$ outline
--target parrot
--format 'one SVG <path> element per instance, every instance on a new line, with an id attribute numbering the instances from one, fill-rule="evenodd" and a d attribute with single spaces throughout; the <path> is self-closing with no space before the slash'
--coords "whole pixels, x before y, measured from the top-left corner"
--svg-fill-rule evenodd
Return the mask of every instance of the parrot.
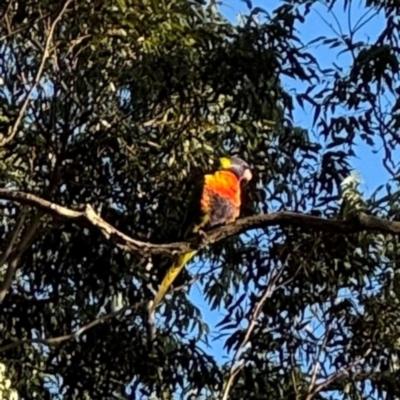
<path id="1" fill-rule="evenodd" d="M 230 157 L 221 157 L 219 160 L 219 168 L 213 173 L 207 174 L 203 176 L 203 180 L 199 186 L 199 192 L 192 202 L 192 207 L 187 211 L 187 215 L 194 220 L 189 226 L 182 238 L 186 239 L 191 235 L 205 235 L 203 228 L 209 228 L 231 223 L 239 217 L 241 204 L 241 183 L 250 181 L 252 178 L 252 173 L 248 164 L 237 156 Z M 155 310 L 178 275 L 184 267 L 195 255 L 197 251 L 194 250 L 177 256 L 172 266 L 168 269 L 150 306 L 149 311 L 152 315 Z M 198 218 L 192 218 L 195 214 Z"/>

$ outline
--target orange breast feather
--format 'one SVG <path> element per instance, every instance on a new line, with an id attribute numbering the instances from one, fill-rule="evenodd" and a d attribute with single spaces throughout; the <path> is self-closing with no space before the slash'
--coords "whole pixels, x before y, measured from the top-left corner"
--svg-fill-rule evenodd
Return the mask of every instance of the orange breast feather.
<path id="1" fill-rule="evenodd" d="M 205 175 L 205 180 L 202 197 L 201 206 L 203 212 L 209 212 L 211 197 L 214 196 L 218 196 L 221 198 L 230 202 L 234 209 L 239 210 L 241 201 L 240 182 L 236 175 L 229 171 L 218 171 L 213 174 Z"/>

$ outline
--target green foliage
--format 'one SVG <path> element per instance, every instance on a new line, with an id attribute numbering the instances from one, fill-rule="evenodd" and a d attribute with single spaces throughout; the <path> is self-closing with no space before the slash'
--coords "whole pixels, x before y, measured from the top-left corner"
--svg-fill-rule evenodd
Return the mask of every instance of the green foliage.
<path id="1" fill-rule="evenodd" d="M 368 198 L 347 181 L 360 142 L 384 144 L 384 166 L 396 176 L 395 149 L 399 142 L 398 81 L 396 10 L 389 2 L 366 2 L 366 11 L 381 7 L 387 25 L 375 44 L 356 41 L 356 29 L 339 37 L 321 37 L 315 42 L 352 55 L 348 70 L 335 66 L 321 70 L 311 48 L 301 44 L 297 31 L 315 5 L 313 1 L 284 1 L 270 15 L 255 7 L 238 26 L 224 19 L 216 5 L 187 0 L 25 1 L 12 0 L 0 7 L 0 163 L 1 186 L 27 192 L 76 210 L 89 203 L 104 219 L 133 238 L 156 243 L 170 242 L 179 236 L 188 200 L 197 177 L 210 169 L 219 156 L 236 153 L 251 164 L 255 179 L 244 189 L 243 216 L 285 210 L 310 213 L 328 218 L 349 218 L 360 210 L 389 219 L 399 218 L 398 186 L 394 179 Z M 368 233 L 340 236 L 287 226 L 253 230 L 208 247 L 182 275 L 156 315 L 157 338 L 150 353 L 145 307 L 133 307 L 149 301 L 168 260 L 137 254 L 126 254 L 94 230 L 3 199 L 0 208 L 2 222 L 0 279 L 6 282 L 8 270 L 14 269 L 11 285 L 0 306 L 0 351 L 9 381 L 22 399 L 68 398 L 126 398 L 131 391 L 139 398 L 221 398 L 234 371 L 235 377 L 229 399 L 264 399 L 397 398 L 400 394 L 397 378 L 400 319 L 397 268 L 398 238 Z M 214 333 L 205 321 L 205 312 L 187 293 L 194 280 L 211 310 L 220 310 L 220 320 L 216 329 L 228 353 L 228 362 L 212 350 Z M 295 103 L 311 111 L 317 136 L 292 122 Z M 304 89 L 291 94 L 281 82 L 283 77 L 301 83 Z M 390 111 L 384 110 L 380 98 L 389 94 Z M 339 4 L 350 12 L 350 0 Z M 342 199 L 348 208 L 340 213 Z M 254 320 L 250 338 L 245 337 Z M 19 116 L 29 94 L 25 112 Z"/>
<path id="2" fill-rule="evenodd" d="M 4 364 L 0 364 L 0 397 L 2 398 L 6 398 L 10 400 L 18 400 L 18 394 L 16 390 L 11 387 L 11 380 L 7 378 L 6 373 L 6 367 Z"/>

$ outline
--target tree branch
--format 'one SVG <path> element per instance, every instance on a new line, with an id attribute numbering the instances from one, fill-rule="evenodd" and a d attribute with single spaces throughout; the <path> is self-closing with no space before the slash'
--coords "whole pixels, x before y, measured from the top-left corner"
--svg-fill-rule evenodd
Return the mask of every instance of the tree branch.
<path id="1" fill-rule="evenodd" d="M 30 100 L 31 95 L 34 90 L 39 82 L 43 72 L 45 64 L 49 56 L 50 52 L 50 47 L 53 37 L 56 26 L 61 19 L 66 10 L 68 6 L 73 0 L 67 0 L 64 5 L 60 12 L 54 20 L 50 27 L 49 32 L 45 44 L 41 61 L 35 77 L 31 86 L 20 109 L 16 120 L 12 127 L 11 126 L 7 136 L 3 137 L 0 141 L 0 147 L 1 147 L 12 141 L 16 134 L 19 126 L 24 116 L 25 112 Z"/>
<path id="2" fill-rule="evenodd" d="M 14 248 L 7 247 L 4 256 L 2 256 L 0 261 L 3 261 L 3 263 L 8 262 L 8 266 L 3 280 L 0 284 L 0 304 L 2 303 L 8 291 L 11 286 L 13 277 L 16 270 L 18 266 L 19 261 L 24 251 L 29 247 L 31 243 L 34 238 L 35 233 L 40 221 L 41 215 L 36 214 L 33 218 L 30 224 L 22 235 L 19 244 L 13 244 Z M 22 212 L 24 216 L 22 220 L 17 220 L 17 229 L 19 224 L 21 224 L 21 229 L 27 212 L 26 206 Z M 18 234 L 16 236 L 11 238 L 11 242 L 15 242 L 17 238 Z M 9 258 L 9 257 L 13 251 L 13 257 Z M 14 230 L 13 237 L 16 232 Z"/>
<path id="3" fill-rule="evenodd" d="M 22 340 L 16 340 L 4 346 L 0 347 L 0 353 L 16 347 L 20 346 L 24 344 L 39 344 L 48 345 L 57 344 L 70 339 L 76 338 L 81 335 L 88 330 L 100 324 L 120 315 L 129 310 L 136 311 L 143 307 L 143 308 L 147 307 L 148 301 L 146 300 L 129 305 L 127 305 L 118 310 L 101 316 L 84 325 L 70 333 L 55 337 L 49 338 L 42 338 Z M 194 278 L 186 284 L 180 286 L 173 289 L 174 293 L 183 290 L 197 280 Z"/>
<path id="4" fill-rule="evenodd" d="M 0 199 L 4 199 L 35 207 L 51 215 L 73 221 L 77 223 L 88 223 L 99 230 L 105 238 L 114 242 L 117 246 L 125 251 L 146 254 L 157 254 L 172 255 L 201 249 L 228 237 L 243 233 L 251 229 L 263 228 L 273 226 L 292 226 L 310 229 L 316 231 L 329 232 L 333 234 L 350 234 L 364 231 L 369 232 L 377 232 L 396 235 L 400 235 L 400 222 L 386 220 L 361 212 L 352 220 L 327 219 L 305 214 L 287 211 L 268 214 L 263 214 L 239 219 L 235 223 L 209 230 L 204 239 L 192 238 L 187 241 L 164 244 L 155 244 L 134 239 L 118 230 L 97 215 L 90 205 L 86 205 L 83 211 L 73 210 L 56 204 L 32 194 L 6 189 L 0 189 Z"/>
<path id="5" fill-rule="evenodd" d="M 312 400 L 316 386 L 317 376 L 318 373 L 321 365 L 320 358 L 323 352 L 326 351 L 326 347 L 328 342 L 328 338 L 331 331 L 332 321 L 330 321 L 327 325 L 322 343 L 318 348 L 314 359 L 314 363 L 312 369 L 312 373 L 309 387 L 307 395 L 306 400 Z"/>
<path id="6" fill-rule="evenodd" d="M 229 373 L 228 379 L 224 387 L 221 400 L 228 400 L 230 391 L 237 376 L 244 366 L 244 360 L 240 358 L 242 353 L 249 340 L 254 330 L 260 314 L 266 301 L 272 294 L 275 290 L 283 286 L 281 285 L 277 286 L 277 283 L 285 267 L 286 262 L 278 271 L 274 271 L 261 298 L 254 306 L 249 319 L 249 324 L 244 337 L 242 341 L 237 349 L 233 358 L 231 367 Z"/>
<path id="7" fill-rule="evenodd" d="M 14 248 L 14 246 L 22 230 L 28 211 L 28 207 L 24 207 L 20 212 L 12 232 L 9 240 L 1 256 L 0 257 L 0 266 L 4 264 L 5 263 L 12 252 Z M 0 291 L 1 293 L 1 288 Z"/>
<path id="8" fill-rule="evenodd" d="M 90 322 L 84 325 L 70 333 L 56 337 L 50 338 L 42 338 L 23 340 L 16 340 L 4 346 L 0 347 L 0 353 L 11 349 L 24 344 L 37 344 L 48 345 L 57 344 L 70 339 L 76 338 L 81 335 L 86 331 L 106 321 L 124 313 L 125 311 L 130 310 L 137 310 L 148 303 L 144 301 L 125 306 L 118 310 L 101 316 Z"/>
<path id="9" fill-rule="evenodd" d="M 306 400 L 311 400 L 323 390 L 328 387 L 334 382 L 345 375 L 348 375 L 352 368 L 353 368 L 359 364 L 372 352 L 372 348 L 369 348 L 364 354 L 363 356 L 357 358 L 346 366 L 337 371 L 333 373 L 325 380 L 319 384 L 315 386 L 311 392 L 307 394 Z"/>

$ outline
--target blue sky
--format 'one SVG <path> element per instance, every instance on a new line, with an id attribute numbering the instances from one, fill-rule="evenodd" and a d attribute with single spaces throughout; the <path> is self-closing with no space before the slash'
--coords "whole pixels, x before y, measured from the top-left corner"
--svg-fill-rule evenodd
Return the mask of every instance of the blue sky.
<path id="1" fill-rule="evenodd" d="M 378 186 L 388 181 L 389 175 L 382 165 L 382 150 L 378 147 L 373 149 L 360 142 L 357 156 L 353 160 L 353 167 L 360 172 L 363 178 L 366 195 L 370 193 Z M 299 35 L 305 44 L 322 35 L 330 36 L 335 35 L 329 25 L 335 26 L 336 22 L 332 16 L 327 15 L 326 7 L 321 4 L 316 6 L 312 12 L 308 15 L 304 24 L 299 27 Z M 219 322 L 224 315 L 218 311 L 210 311 L 210 305 L 203 300 L 203 292 L 199 286 L 193 285 L 190 295 L 193 301 L 200 309 L 206 322 L 210 325 L 213 334 L 217 334 L 218 330 L 214 329 L 215 324 Z M 336 52 L 321 46 L 311 50 L 323 67 L 328 67 L 333 61 L 344 66 L 349 64 L 349 58 L 344 55 L 338 58 Z M 241 0 L 226 0 L 220 11 L 232 22 L 237 21 L 240 13 L 248 14 L 246 3 Z M 384 23 L 383 18 L 376 17 L 359 32 L 360 39 L 373 38 L 382 30 Z M 295 114 L 295 124 L 313 130 L 312 123 L 312 114 L 297 107 Z M 261 7 L 270 12 L 283 2 L 276 0 L 265 0 L 263 1 L 253 1 L 253 7 Z M 213 352 L 219 361 L 224 361 L 223 340 L 211 342 Z M 339 6 L 334 8 L 334 12 L 346 31 L 348 22 L 347 17 L 343 14 L 342 3 L 338 2 Z M 354 6 L 352 16 L 355 22 L 364 12 L 363 8 Z M 301 89 L 301 85 L 289 80 L 282 83 L 289 89 Z"/>
<path id="2" fill-rule="evenodd" d="M 335 37 L 334 30 L 337 30 L 337 22 L 339 22 L 344 32 L 348 31 L 348 23 L 353 25 L 365 12 L 362 1 L 353 3 L 350 21 L 343 9 L 343 2 L 339 1 L 337 5 L 332 10 L 334 14 L 329 15 L 326 7 L 322 4 L 317 4 L 306 18 L 305 23 L 298 26 L 298 35 L 305 44 L 320 36 Z M 372 148 L 360 141 L 357 150 L 357 156 L 353 158 L 352 165 L 361 175 L 363 182 L 362 189 L 366 196 L 370 194 L 380 185 L 385 183 L 391 178 L 382 165 L 382 149 L 378 143 L 376 148 Z M 210 325 L 213 336 L 218 335 L 218 329 L 212 329 L 222 318 L 223 314 L 217 311 L 210 311 L 210 306 L 203 300 L 201 287 L 194 285 L 191 290 L 190 295 L 193 301 L 200 309 L 206 322 Z M 316 57 L 322 67 L 329 67 L 334 62 L 344 67 L 348 66 L 352 60 L 345 54 L 338 57 L 338 51 L 315 45 L 308 50 Z M 368 41 L 375 38 L 382 30 L 385 22 L 383 16 L 377 15 L 356 34 L 359 40 Z M 220 10 L 232 22 L 236 22 L 241 13 L 248 14 L 248 9 L 244 1 L 238 0 L 225 1 Z M 298 105 L 294 114 L 295 124 L 313 131 L 311 110 L 304 111 Z M 219 361 L 227 361 L 227 355 L 223 348 L 223 340 L 211 341 L 212 351 Z M 283 2 L 276 0 L 253 1 L 253 7 L 260 7 L 270 12 Z M 283 84 L 288 90 L 293 89 L 301 90 L 302 84 L 284 79 Z M 192 271 L 196 271 L 196 266 L 192 264 Z"/>
<path id="3" fill-rule="evenodd" d="M 338 30 L 337 21 L 341 26 L 344 33 L 349 32 L 348 23 L 354 24 L 365 14 L 364 1 L 353 1 L 350 22 L 347 15 L 343 10 L 343 1 L 337 1 L 337 5 L 332 9 L 333 14 L 329 15 L 327 8 L 322 3 L 314 5 L 310 13 L 303 24 L 298 26 L 299 37 L 305 44 L 320 36 L 335 37 L 334 30 Z M 378 147 L 373 149 L 360 141 L 357 156 L 353 160 L 353 167 L 361 173 L 365 184 L 365 188 L 368 194 L 375 188 L 389 179 L 389 175 L 382 165 L 382 150 Z M 351 60 L 347 53 L 337 57 L 338 52 L 327 47 L 314 45 L 310 47 L 310 51 L 318 60 L 322 68 L 330 67 L 333 62 L 345 67 L 349 65 Z M 243 0 L 227 0 L 220 9 L 228 19 L 233 22 L 237 21 L 241 13 L 248 14 L 248 8 Z M 357 38 L 364 41 L 377 37 L 384 27 L 385 21 L 382 16 L 375 17 L 358 32 Z M 298 106 L 294 112 L 295 123 L 305 128 L 312 130 L 312 114 L 304 111 Z M 253 7 L 261 7 L 269 13 L 284 2 L 277 0 L 252 0 Z M 287 89 L 301 89 L 301 85 L 287 79 L 282 81 Z M 372 150 L 378 151 L 375 155 Z"/>

